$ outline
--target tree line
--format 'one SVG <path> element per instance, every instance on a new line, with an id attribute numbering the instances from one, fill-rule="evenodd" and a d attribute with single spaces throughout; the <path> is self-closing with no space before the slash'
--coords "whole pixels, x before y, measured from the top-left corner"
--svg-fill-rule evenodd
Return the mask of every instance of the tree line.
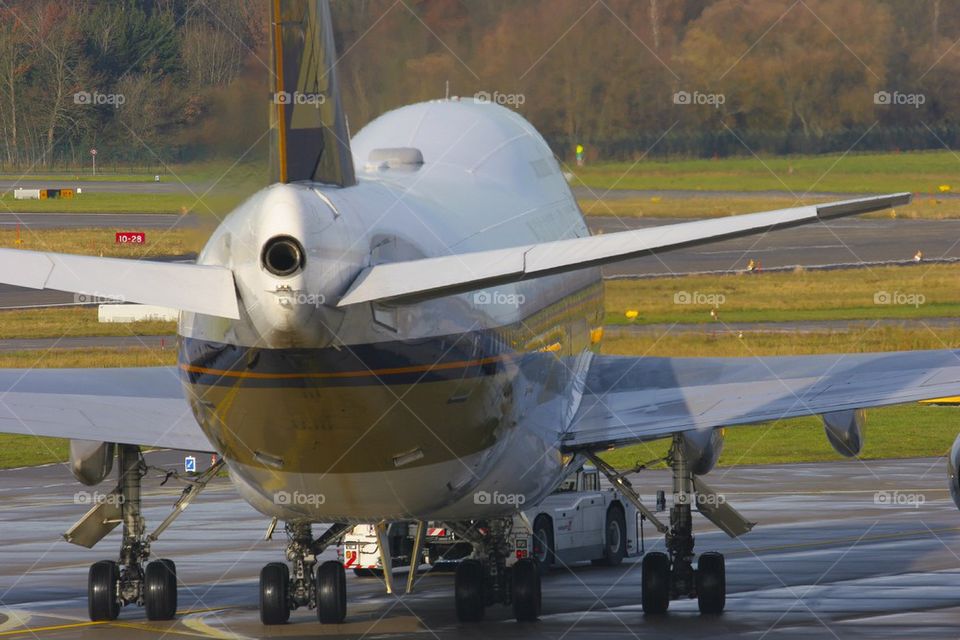
<path id="1" fill-rule="evenodd" d="M 594 157 L 623 160 L 648 155 L 710 156 L 736 154 L 939 148 L 959 144 L 960 3 L 931 0 L 432 0 L 333 0 L 345 101 L 354 131 L 386 110 L 416 101 L 452 96 L 480 97 L 521 111 L 565 157 L 581 142 Z M 266 155 L 269 91 L 269 2 L 235 0 L 19 0 L 0 6 L 0 165 L 10 170 L 85 165 L 93 147 L 115 162 L 155 164 L 217 158 L 258 159 Z"/>

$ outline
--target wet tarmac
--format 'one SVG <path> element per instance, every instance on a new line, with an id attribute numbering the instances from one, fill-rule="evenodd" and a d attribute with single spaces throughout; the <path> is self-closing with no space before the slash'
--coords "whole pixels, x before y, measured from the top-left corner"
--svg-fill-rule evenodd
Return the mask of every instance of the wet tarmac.
<path id="1" fill-rule="evenodd" d="M 543 615 L 537 624 L 517 624 L 506 607 L 490 607 L 482 624 L 460 625 L 453 611 L 451 575 L 423 572 L 414 595 L 386 596 L 379 580 L 348 575 L 349 602 L 347 623 L 339 626 L 321 626 L 312 611 L 295 611 L 288 626 L 265 628 L 259 623 L 257 608 L 257 575 L 264 563 L 282 560 L 283 534 L 268 542 L 263 540 L 268 521 L 241 501 L 225 479 L 212 486 L 154 546 L 155 555 L 175 559 L 180 579 L 178 621 L 150 624 L 140 609 L 126 608 L 117 623 L 93 624 L 86 621 L 86 574 L 89 563 L 115 555 L 119 539 L 115 532 L 92 551 L 69 546 L 59 536 L 86 509 L 74 499 L 80 488 L 62 466 L 0 472 L 0 638 L 259 638 L 263 637 L 446 638 L 734 638 L 919 638 L 956 636 L 960 618 L 960 517 L 946 490 L 945 462 L 940 458 L 717 469 L 708 480 L 749 519 L 760 522 L 752 533 L 733 541 L 697 516 L 697 550 L 719 550 L 727 555 L 728 605 L 722 617 L 700 617 L 694 601 L 674 601 L 666 617 L 644 617 L 640 603 L 640 564 L 634 557 L 615 569 L 580 565 L 555 569 L 543 582 Z M 147 483 L 146 517 L 154 526 L 168 511 L 180 489 Z M 668 474 L 655 470 L 633 478 L 648 500 L 658 488 L 668 488 Z M 155 463 L 181 464 L 182 454 L 161 451 L 150 458 Z M 662 539 L 647 525 L 646 550 L 662 549 Z M 337 557 L 331 549 L 321 559 Z"/>

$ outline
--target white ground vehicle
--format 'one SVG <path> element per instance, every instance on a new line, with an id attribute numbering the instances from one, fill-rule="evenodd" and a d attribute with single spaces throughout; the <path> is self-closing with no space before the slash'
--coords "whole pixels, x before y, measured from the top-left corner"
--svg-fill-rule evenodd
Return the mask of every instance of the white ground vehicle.
<path id="1" fill-rule="evenodd" d="M 614 565 L 623 559 L 643 552 L 642 520 L 635 507 L 621 500 L 613 488 L 601 489 L 598 472 L 590 466 L 570 476 L 549 496 L 539 504 L 516 514 L 509 539 L 512 549 L 511 563 L 525 557 L 537 557 L 544 572 L 553 566 L 563 566 L 583 561 Z M 382 570 L 375 528 L 371 525 L 358 525 L 344 536 L 344 568 L 353 569 L 359 575 L 369 575 Z M 436 567 L 461 560 L 472 552 L 471 545 L 441 523 L 432 522 L 427 525 L 423 560 Z M 391 523 L 387 532 L 393 567 L 409 566 L 416 530 L 415 522 Z"/>

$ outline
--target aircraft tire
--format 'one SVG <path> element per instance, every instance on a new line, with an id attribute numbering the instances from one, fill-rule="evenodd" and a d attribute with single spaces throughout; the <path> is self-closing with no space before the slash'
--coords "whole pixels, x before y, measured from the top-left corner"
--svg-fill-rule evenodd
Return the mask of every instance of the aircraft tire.
<path id="1" fill-rule="evenodd" d="M 346 586 L 345 569 L 340 561 L 327 561 L 320 565 L 317 571 L 317 611 L 319 621 L 324 624 L 340 624 L 346 619 Z"/>
<path id="2" fill-rule="evenodd" d="M 153 621 L 163 621 L 175 619 L 177 604 L 177 586 L 176 567 L 173 561 L 165 559 L 161 559 L 149 563 L 146 568 L 144 579 L 144 601 L 147 619 Z"/>
<path id="3" fill-rule="evenodd" d="M 290 609 L 288 600 L 289 586 L 289 567 L 284 563 L 275 562 L 268 564 L 260 571 L 260 616 L 262 624 L 270 626 L 284 624 L 289 621 Z"/>
<path id="4" fill-rule="evenodd" d="M 652 552 L 645 555 L 642 562 L 642 604 L 645 615 L 660 615 L 666 613 L 670 600 L 670 561 L 666 554 L 659 552 Z"/>
<path id="5" fill-rule="evenodd" d="M 91 566 L 88 576 L 88 612 L 91 621 L 112 621 L 118 618 L 121 604 L 118 597 L 118 587 L 120 576 L 119 566 L 115 561 L 99 561 Z"/>
<path id="6" fill-rule="evenodd" d="M 705 615 L 718 615 L 722 613 L 725 607 L 725 560 L 722 554 L 715 552 L 709 552 L 701 555 L 698 561 L 698 569 L 696 573 L 696 582 L 699 611 Z"/>
<path id="7" fill-rule="evenodd" d="M 512 594 L 514 615 L 518 622 L 532 622 L 537 620 L 541 611 L 541 578 L 537 561 L 530 558 L 525 558 L 516 562 L 512 569 Z"/>
<path id="8" fill-rule="evenodd" d="M 459 563 L 456 570 L 455 579 L 455 598 L 457 617 L 462 622 L 478 622 L 483 618 L 485 605 L 484 590 L 484 583 L 485 577 L 482 563 L 478 560 L 472 559 L 466 559 Z"/>

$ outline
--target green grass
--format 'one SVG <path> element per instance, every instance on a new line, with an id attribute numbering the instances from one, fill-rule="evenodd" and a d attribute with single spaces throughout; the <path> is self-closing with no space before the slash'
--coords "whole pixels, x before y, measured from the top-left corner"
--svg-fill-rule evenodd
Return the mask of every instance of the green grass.
<path id="1" fill-rule="evenodd" d="M 960 161 L 952 152 L 927 152 L 771 157 L 758 158 L 751 156 L 713 160 L 643 161 L 636 163 L 604 163 L 577 169 L 574 184 L 584 184 L 594 189 L 639 189 L 743 191 L 791 190 L 799 195 L 808 192 L 879 193 L 903 191 L 937 194 L 940 185 L 949 185 L 960 191 Z"/>
<path id="2" fill-rule="evenodd" d="M 15 200 L 12 193 L 0 194 L 0 212 L 31 213 L 152 213 L 175 214 L 196 213 L 200 214 L 229 212 L 224 208 L 235 200 L 231 195 L 213 194 L 201 197 L 203 192 L 197 190 L 197 197 L 189 193 L 177 194 L 134 194 L 112 193 L 84 193 L 72 199 L 32 200 Z"/>
<path id="3" fill-rule="evenodd" d="M 31 338 L 29 339 L 93 336 L 130 336 L 175 335 L 176 323 L 154 321 L 131 323 L 98 323 L 98 312 L 95 307 L 69 308 L 10 310 L 0 311 L 0 339 Z"/>
<path id="4" fill-rule="evenodd" d="M 722 323 L 831 320 L 914 319 L 940 317 L 960 317 L 960 265 L 921 264 L 902 267 L 884 267 L 852 270 L 783 272 L 716 276 L 696 276 L 639 280 L 621 280 L 608 282 L 606 288 L 607 324 L 714 323 L 710 312 L 719 301 L 718 316 Z M 876 304 L 875 296 L 884 292 L 903 304 Z M 637 311 L 640 315 L 632 321 L 626 317 L 626 311 Z M 677 304 L 687 293 L 694 304 Z M 906 304 L 910 299 L 923 304 Z"/>
<path id="5" fill-rule="evenodd" d="M 864 460 L 943 456 L 948 452 L 960 429 L 960 407 L 911 404 L 868 410 L 864 448 L 859 457 Z M 755 425 L 726 429 L 725 446 L 718 465 L 724 467 L 751 464 L 779 464 L 844 460 L 830 446 L 825 436 L 822 423 L 818 417 L 805 417 Z M 665 456 L 670 441 L 659 440 L 653 442 L 627 447 L 603 454 L 603 458 L 618 468 L 628 468 L 639 462 L 644 462 Z"/>

